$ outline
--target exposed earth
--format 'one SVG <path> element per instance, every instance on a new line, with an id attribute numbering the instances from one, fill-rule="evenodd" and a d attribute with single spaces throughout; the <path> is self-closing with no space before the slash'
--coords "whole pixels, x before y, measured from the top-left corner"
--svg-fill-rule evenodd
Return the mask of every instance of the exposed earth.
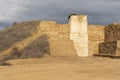
<path id="1" fill-rule="evenodd" d="M 86 58 L 72 57 L 45 57 L 43 58 L 38 59 L 40 58 L 21 59 L 17 59 L 8 61 L 8 62 L 13 65 L 9 66 L 0 66 L 0 80 L 120 80 L 120 60 L 118 59 L 105 58 L 99 57 L 90 57 Z"/>

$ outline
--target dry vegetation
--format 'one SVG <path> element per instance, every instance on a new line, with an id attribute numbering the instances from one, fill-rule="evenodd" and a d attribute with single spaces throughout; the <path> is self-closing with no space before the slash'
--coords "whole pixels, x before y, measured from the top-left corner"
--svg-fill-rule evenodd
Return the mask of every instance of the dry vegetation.
<path id="1" fill-rule="evenodd" d="M 35 40 L 24 48 L 24 49 L 20 51 L 21 55 L 20 58 L 35 58 L 35 57 L 39 58 L 44 56 L 44 54 L 49 54 L 49 48 L 48 37 L 45 35 L 40 36 L 38 39 Z"/>
<path id="2" fill-rule="evenodd" d="M 2 31 L 0 31 L 0 53 L 5 50 L 7 49 L 16 43 L 21 41 L 31 36 L 31 33 L 37 31 L 37 26 L 39 25 L 40 21 L 28 21 L 30 22 L 15 23 L 10 27 L 5 29 Z M 45 35 L 44 35 L 40 36 L 40 37 L 29 44 L 23 49 L 22 50 L 18 50 L 18 48 L 16 47 L 13 48 L 11 53 L 8 55 L 7 55 L 0 57 L 0 60 L 3 64 L 4 62 L 4 61 L 12 59 L 21 58 L 27 58 L 38 57 L 38 58 L 43 56 L 45 54 L 43 53 L 48 53 L 49 55 L 49 45 L 47 41 L 47 38 L 49 38 Z"/>
<path id="3" fill-rule="evenodd" d="M 29 22 L 24 22 L 16 24 L 14 24 L 10 27 L 3 29 L 5 30 L 0 31 L 0 52 L 4 51 L 5 50 L 13 45 L 18 42 L 21 41 L 26 38 L 30 36 L 31 32 L 35 30 L 36 28 L 34 27 L 37 27 L 38 23 L 37 21 L 31 21 Z"/>

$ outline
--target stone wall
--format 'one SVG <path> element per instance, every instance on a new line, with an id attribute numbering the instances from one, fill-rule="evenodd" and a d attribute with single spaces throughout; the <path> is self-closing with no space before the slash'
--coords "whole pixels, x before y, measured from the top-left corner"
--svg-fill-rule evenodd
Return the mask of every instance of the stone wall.
<path id="1" fill-rule="evenodd" d="M 94 54 L 98 54 L 99 52 L 99 43 L 105 42 L 104 41 L 104 30 L 105 26 L 99 25 L 88 25 L 88 40 L 89 52 L 89 56 L 92 56 Z"/>
<path id="2" fill-rule="evenodd" d="M 85 15 L 70 15 L 69 18 L 70 33 L 70 40 L 74 40 L 73 41 L 75 48 L 76 51 L 78 56 L 83 57 L 89 56 L 88 55 L 88 40 L 87 25 L 87 16 Z"/>
<path id="3" fill-rule="evenodd" d="M 93 54 L 98 54 L 99 52 L 99 43 L 104 42 L 104 28 L 106 27 L 99 25 L 88 25 L 87 27 L 87 17 L 84 16 L 84 15 L 80 16 L 80 15 L 76 17 L 76 22 L 75 19 L 71 19 L 70 17 L 69 22 L 69 24 L 57 24 L 56 22 L 50 21 L 42 21 L 40 22 L 41 34 L 47 35 L 48 36 L 48 40 L 50 44 L 50 48 L 51 52 L 50 52 L 52 56 L 63 56 L 63 54 L 67 56 L 70 55 L 68 56 L 76 55 L 76 54 L 80 56 L 93 56 Z M 72 50 L 73 53 L 75 49 L 77 51 L 74 54 L 70 52 L 69 53 L 69 54 L 64 52 L 68 49 L 64 47 L 66 47 L 68 46 L 63 44 L 68 41 L 69 44 L 68 44 L 70 47 L 68 51 L 67 52 L 71 50 Z M 57 50 L 62 50 L 61 47 L 63 46 L 65 50 L 63 51 L 58 52 Z M 86 54 L 86 55 L 84 54 L 85 52 Z M 75 20 L 75 25 L 74 23 Z M 72 41 L 73 39 L 73 43 Z"/>
<path id="4" fill-rule="evenodd" d="M 105 42 L 104 41 L 104 32 L 105 26 L 99 25 L 87 25 L 87 17 L 84 15 L 72 15 L 69 19 L 69 24 L 57 24 L 56 22 L 52 21 L 41 21 L 40 23 L 41 33 L 44 34 L 48 35 L 48 40 L 50 44 L 51 55 L 56 56 L 61 56 L 59 55 L 63 56 L 63 54 L 68 56 L 68 53 L 65 53 L 61 51 L 57 53 L 58 48 L 61 44 L 65 49 L 66 50 L 67 45 L 62 45 L 63 44 L 63 43 L 68 41 L 70 45 L 71 49 L 72 47 L 72 53 L 75 49 L 77 51 L 73 54 L 76 54 L 80 56 L 93 56 L 93 54 L 98 54 L 99 52 L 99 43 Z M 55 48 L 55 46 L 52 45 L 54 45 L 57 44 Z M 73 43 L 70 41 L 73 40 Z M 71 54 L 70 52 L 69 57 Z M 55 51 L 56 48 L 56 53 Z M 60 50 L 60 47 L 59 48 Z M 62 54 L 59 54 L 60 53 Z"/>
<path id="5" fill-rule="evenodd" d="M 49 46 L 50 50 L 50 55 L 53 56 L 75 56 L 76 54 L 76 53 L 73 42 L 74 41 L 70 40 L 70 28 L 68 24 L 57 24 L 56 22 L 50 21 L 41 21 L 40 24 L 40 29 L 41 27 L 40 31 L 42 35 L 47 35 L 48 37 Z"/>
<path id="6" fill-rule="evenodd" d="M 114 24 L 107 25 L 105 28 L 105 42 L 116 41 L 116 40 L 120 40 L 120 24 L 112 23 Z"/>
<path id="7" fill-rule="evenodd" d="M 100 43 L 99 47 L 100 45 L 99 49 L 99 51 L 100 49 L 99 54 L 103 54 L 112 55 L 116 54 L 117 46 L 117 41 L 113 41 L 111 42 L 106 42 Z"/>
<path id="8" fill-rule="evenodd" d="M 100 49 L 99 54 L 101 55 L 105 55 L 116 56 L 120 56 L 120 40 L 116 40 L 118 41 L 105 42 L 100 44 L 99 47 L 99 51 Z"/>
<path id="9" fill-rule="evenodd" d="M 105 42 L 101 43 L 100 42 L 99 49 L 99 54 L 102 55 L 107 55 L 120 56 L 120 24 L 114 23 L 113 24 L 107 25 L 104 30 L 105 30 Z"/>
<path id="10" fill-rule="evenodd" d="M 39 21 L 39 23 L 38 28 L 37 26 L 40 35 L 39 36 L 45 35 L 47 37 L 49 44 L 50 51 L 50 55 L 55 56 L 75 56 L 77 55 L 82 57 L 91 56 L 94 54 L 98 53 L 99 49 L 98 46 L 100 45 L 98 44 L 104 41 L 104 26 L 96 25 L 88 25 L 87 22 L 87 16 L 85 15 L 71 15 L 69 19 L 69 23 L 67 24 L 57 24 L 56 22 L 52 21 Z M 34 34 L 37 34 L 37 32 L 35 33 L 34 31 Z"/>
<path id="11" fill-rule="evenodd" d="M 40 22 L 41 34 L 49 35 L 48 36 L 49 40 L 54 40 L 65 39 L 69 39 L 69 34 L 70 36 L 69 31 L 70 33 L 70 29 L 68 25 L 69 24 L 57 24 L 56 22 L 50 21 L 42 21 Z"/>
<path id="12" fill-rule="evenodd" d="M 74 47 L 74 44 L 72 40 L 64 39 L 60 39 L 58 40 L 50 41 L 50 52 L 51 56 L 77 56 L 76 51 Z"/>

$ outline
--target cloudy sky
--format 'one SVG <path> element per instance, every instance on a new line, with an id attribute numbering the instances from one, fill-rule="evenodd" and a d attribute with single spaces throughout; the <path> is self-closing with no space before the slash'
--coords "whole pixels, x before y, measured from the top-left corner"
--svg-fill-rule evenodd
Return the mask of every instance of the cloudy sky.
<path id="1" fill-rule="evenodd" d="M 59 23 L 67 23 L 67 19 L 68 15 L 72 13 L 79 14 L 87 14 L 88 16 L 88 22 L 91 24 L 109 24 L 113 22 L 120 22 L 120 0 L 0 0 L 0 27 L 3 28 L 5 26 L 7 26 L 14 22 L 19 22 L 29 20 L 53 20 L 58 22 Z"/>

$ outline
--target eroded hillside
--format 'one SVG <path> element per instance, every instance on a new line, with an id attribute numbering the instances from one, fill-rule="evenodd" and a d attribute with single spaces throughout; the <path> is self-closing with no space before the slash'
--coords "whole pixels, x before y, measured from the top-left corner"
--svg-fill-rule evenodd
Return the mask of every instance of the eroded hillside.
<path id="1" fill-rule="evenodd" d="M 3 61 L 15 58 L 37 57 L 42 57 L 44 53 L 48 53 L 50 51 L 45 49 L 48 49 L 47 36 L 45 35 L 41 35 L 41 34 L 40 30 L 39 32 L 40 26 L 39 27 L 40 21 L 27 21 L 29 22 L 25 22 L 14 24 L 12 26 L 7 28 L 0 32 L 0 45 L 1 43 L 0 48 L 0 61 Z M 39 49 L 38 47 L 39 45 Z"/>

